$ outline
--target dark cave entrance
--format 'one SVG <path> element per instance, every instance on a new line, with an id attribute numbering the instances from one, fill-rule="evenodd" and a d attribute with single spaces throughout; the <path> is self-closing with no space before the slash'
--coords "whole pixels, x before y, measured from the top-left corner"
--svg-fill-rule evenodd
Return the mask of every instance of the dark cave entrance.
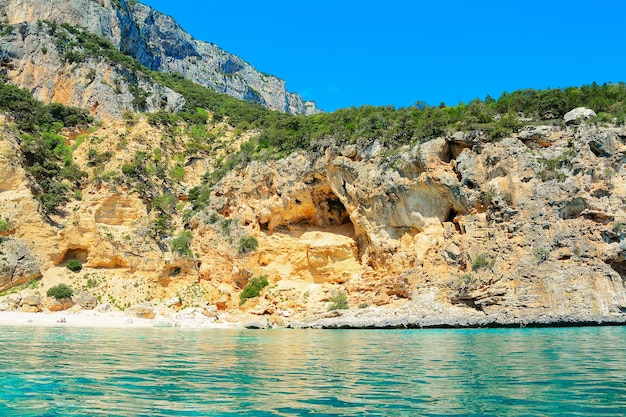
<path id="1" fill-rule="evenodd" d="M 68 261 L 73 260 L 77 260 L 83 264 L 87 263 L 88 258 L 89 254 L 88 250 L 84 248 L 71 248 L 66 251 L 59 265 L 66 265 Z"/>
<path id="2" fill-rule="evenodd" d="M 318 218 L 320 221 L 320 226 L 339 226 L 351 223 L 349 215 L 344 205 L 337 196 L 331 193 L 321 200 L 323 201 L 318 201 L 317 208 L 318 206 Z"/>
<path id="3" fill-rule="evenodd" d="M 626 283 L 626 260 L 619 262 L 610 263 L 610 267 L 619 274 L 624 282 Z"/>

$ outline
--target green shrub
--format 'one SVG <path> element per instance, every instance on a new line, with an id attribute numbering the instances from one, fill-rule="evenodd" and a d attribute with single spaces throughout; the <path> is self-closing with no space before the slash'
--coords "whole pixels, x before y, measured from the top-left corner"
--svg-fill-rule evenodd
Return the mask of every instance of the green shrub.
<path id="1" fill-rule="evenodd" d="M 470 286 L 472 281 L 472 275 L 468 273 L 458 276 L 458 277 L 453 284 L 453 287 L 459 291 L 464 291 L 471 287 Z"/>
<path id="2" fill-rule="evenodd" d="M 0 217 L 0 233 L 4 233 L 10 230 L 10 222 L 8 218 Z"/>
<path id="3" fill-rule="evenodd" d="M 82 271 L 82 264 L 80 261 L 76 260 L 69 260 L 67 263 L 66 268 L 74 272 L 79 272 L 81 269 Z"/>
<path id="4" fill-rule="evenodd" d="M 170 246 L 172 251 L 180 255 L 189 256 L 192 254 L 191 249 L 191 244 L 192 236 L 191 231 L 187 230 L 183 230 L 176 238 L 174 238 L 171 242 Z"/>
<path id="5" fill-rule="evenodd" d="M 328 308 L 328 311 L 339 310 L 345 310 L 349 308 L 347 299 L 347 295 L 343 291 L 339 291 L 332 294 L 330 301 L 331 303 Z"/>
<path id="6" fill-rule="evenodd" d="M 550 255 L 550 251 L 548 248 L 542 247 L 538 247 L 534 249 L 533 253 L 535 257 L 535 258 L 538 262 L 539 263 L 543 262 L 548 259 L 549 255 Z"/>
<path id="7" fill-rule="evenodd" d="M 241 255 L 242 254 L 253 252 L 258 248 L 258 242 L 256 238 L 252 236 L 247 236 L 241 238 L 238 243 L 238 251 Z"/>
<path id="8" fill-rule="evenodd" d="M 68 298 L 72 296 L 73 294 L 72 288 L 65 284 L 60 284 L 50 288 L 47 292 L 47 296 L 56 298 L 57 299 Z"/>
<path id="9" fill-rule="evenodd" d="M 475 270 L 490 268 L 495 264 L 495 260 L 491 260 L 484 254 L 480 254 L 473 260 L 472 265 L 472 269 Z"/>
<path id="10" fill-rule="evenodd" d="M 210 200 L 211 190 L 209 187 L 201 186 L 197 186 L 190 189 L 188 195 L 188 200 L 192 205 L 194 210 L 200 210 L 204 208 L 208 205 Z"/>
<path id="11" fill-rule="evenodd" d="M 265 276 L 261 276 L 259 277 L 255 277 L 249 280 L 247 284 L 244 288 L 240 295 L 240 305 L 242 305 L 250 298 L 258 297 L 262 289 L 266 287 L 269 283 Z"/>
<path id="12" fill-rule="evenodd" d="M 179 182 L 183 180 L 185 176 L 185 169 L 184 167 L 180 165 L 176 165 L 172 170 L 172 177 L 174 181 Z"/>

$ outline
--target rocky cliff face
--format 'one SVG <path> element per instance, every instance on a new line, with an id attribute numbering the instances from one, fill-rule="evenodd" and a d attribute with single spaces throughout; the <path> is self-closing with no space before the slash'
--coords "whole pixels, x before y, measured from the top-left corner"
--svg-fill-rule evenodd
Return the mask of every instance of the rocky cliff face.
<path id="1" fill-rule="evenodd" d="M 593 320 L 599 316 L 620 315 L 626 311 L 625 272 L 626 183 L 623 169 L 626 133 L 624 129 L 583 126 L 566 128 L 548 126 L 530 127 L 495 144 L 472 134 L 459 133 L 410 148 L 389 160 L 375 142 L 369 149 L 329 148 L 315 158 L 298 154 L 277 163 L 252 165 L 223 181 L 213 200 L 214 210 L 230 216 L 239 216 L 248 224 L 256 226 L 259 234 L 270 242 L 285 235 L 306 246 L 303 267 L 310 282 L 342 283 L 354 305 L 391 304 L 401 300 L 416 309 L 431 295 L 445 304 L 467 307 L 478 321 L 506 324 L 528 321 Z M 261 249 L 259 265 L 264 273 L 287 281 L 299 275 L 284 267 L 286 260 Z M 338 237 L 328 248 L 320 269 L 317 253 L 320 244 L 309 244 L 301 229 Z M 345 275 L 326 272 L 327 264 L 338 265 L 350 261 Z M 345 236 L 351 238 L 353 251 L 339 249 Z M 418 321 L 403 309 L 403 320 Z M 375 322 L 373 313 L 363 326 Z M 422 316 L 433 318 L 433 311 Z"/>
<path id="2" fill-rule="evenodd" d="M 211 126 L 210 132 L 219 132 L 227 146 L 203 158 L 186 151 L 194 139 L 184 135 L 173 141 L 168 133 L 137 120 L 110 124 L 87 134 L 74 152 L 74 161 L 89 173 L 90 179 L 77 200 L 69 203 L 51 225 L 39 213 L 35 188 L 20 162 L 18 146 L 20 138 L 8 127 L 3 131 L 1 144 L 0 207 L 11 228 L 4 232 L 2 251 L 10 244 L 16 256 L 7 257 L 1 283 L 3 289 L 42 275 L 39 292 L 61 281 L 99 297 L 101 303 L 120 308 L 160 308 L 167 312 L 194 305 L 214 316 L 228 310 L 240 318 L 266 316 L 279 325 L 310 326 L 427 326 L 622 321 L 626 318 L 626 179 L 623 168 L 626 151 L 626 131 L 623 127 L 569 126 L 530 126 L 496 143 L 476 133 L 457 133 L 391 152 L 374 140 L 367 147 L 325 145 L 312 152 L 299 152 L 278 161 L 254 162 L 225 176 L 206 196 L 203 208 L 190 210 L 191 188 L 203 183 L 202 176 L 220 156 L 233 151 L 245 139 L 225 124 Z M 260 296 L 240 306 L 238 296 L 251 277 L 266 276 L 271 284 Z M 139 155 L 146 155 L 147 171 L 163 172 L 160 177 L 131 179 L 122 175 Z M 345 292 L 350 309 L 346 313 L 326 312 L 333 295 Z M 183 227 L 191 231 L 187 253 L 171 251 Z M 156 236 L 164 214 L 173 231 L 170 236 Z M 241 250 L 240 241 L 253 236 L 259 244 L 255 251 Z M 79 260 L 85 268 L 78 275 L 64 267 L 70 259 Z M 93 150 L 114 156 L 97 167 L 93 163 Z M 175 167 L 184 167 L 184 176 L 172 177 Z M 68 144 L 76 144 L 76 135 L 68 131 Z"/>
<path id="3" fill-rule="evenodd" d="M 285 82 L 273 76 L 260 73 L 240 58 L 224 51 L 215 45 L 193 39 L 171 18 L 140 3 L 108 0 L 28 0 L 2 0 L 0 4 L 0 12 L 5 18 L 8 25 L 17 25 L 17 30 L 5 32 L 0 45 L 3 55 L 3 65 L 16 84 L 33 92 L 36 98 L 48 102 L 52 100 L 72 105 L 93 106 L 97 102 L 102 112 L 117 116 L 130 107 L 131 97 L 116 97 L 115 101 L 102 98 L 117 96 L 105 90 L 111 85 L 117 94 L 127 95 L 128 74 L 94 57 L 81 66 L 69 61 L 65 56 L 53 54 L 59 38 L 43 21 L 55 24 L 68 24 L 107 39 L 121 51 L 128 54 L 150 70 L 170 73 L 176 72 L 193 81 L 234 97 L 261 104 L 271 109 L 296 114 L 311 114 L 318 111 L 313 102 L 304 102 L 299 95 L 286 91 Z M 144 110 L 153 110 L 161 108 L 175 108 L 179 104 L 171 92 L 140 79 L 140 87 L 148 93 L 148 102 Z M 171 101 L 164 105 L 160 97 L 164 95 Z M 67 43 L 73 39 L 60 40 Z"/>
<path id="4" fill-rule="evenodd" d="M 88 303 L 133 311 L 141 317 L 193 307 L 212 318 L 229 311 L 238 318 L 266 316 L 279 325 L 308 326 L 427 326 L 626 321 L 626 128 L 598 122 L 529 126 L 496 142 L 479 131 L 453 133 L 394 150 L 374 139 L 342 146 L 323 140 L 282 159 L 251 162 L 224 175 L 221 170 L 226 156 L 234 154 L 259 132 L 237 129 L 208 115 L 206 124 L 190 126 L 181 119 L 157 128 L 133 112 L 118 120 L 126 109 L 177 111 L 185 105 L 182 96 L 158 83 L 117 50 L 125 51 L 153 70 L 178 72 L 212 88 L 284 111 L 302 113 L 316 111 L 285 91 L 283 81 L 260 74 L 240 59 L 190 37 L 173 20 L 141 4 L 106 0 L 34 1 L 0 0 L 0 8 L 9 23 L 0 31 L 1 73 L 42 100 L 89 108 L 106 120 L 88 130 L 64 129 L 47 134 L 61 134 L 73 165 L 87 174 L 69 202 L 47 218 L 38 198 L 42 191 L 22 148 L 33 137 L 18 132 L 12 120 L 0 119 L 0 292 L 23 291 L 0 299 L 0 309 L 51 310 L 52 304 L 40 295 L 53 285 L 65 282 L 90 297 Z M 270 284 L 259 296 L 240 305 L 239 296 L 251 278 L 265 275 Z M 326 311 L 339 295 L 347 297 L 349 312 Z M 84 265 L 80 274 L 65 267 L 72 259 Z"/>
<path id="5" fill-rule="evenodd" d="M 101 58 L 89 57 L 79 64 L 67 59 L 64 44 L 75 41 L 76 37 L 61 27 L 47 23 L 21 23 L 13 27 L 9 27 L 0 38 L 0 51 L 2 51 L 2 74 L 14 84 L 32 92 L 34 97 L 46 103 L 52 102 L 89 109 L 96 116 L 112 119 L 120 118 L 123 112 L 129 110 L 138 110 L 135 104 L 139 90 L 144 96 L 144 103 L 140 105 L 145 111 L 177 111 L 183 107 L 184 99 L 178 94 L 167 88 L 160 86 L 148 77 L 133 72 L 127 68 L 107 61 Z"/>

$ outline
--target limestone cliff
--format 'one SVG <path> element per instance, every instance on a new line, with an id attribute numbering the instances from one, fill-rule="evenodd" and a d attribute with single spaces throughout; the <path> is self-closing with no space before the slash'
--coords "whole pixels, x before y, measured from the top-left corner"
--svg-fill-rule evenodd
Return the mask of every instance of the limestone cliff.
<path id="1" fill-rule="evenodd" d="M 68 24 L 109 40 L 116 48 L 132 57 L 150 70 L 171 73 L 176 72 L 193 81 L 234 97 L 261 104 L 271 109 L 294 114 L 310 114 L 318 111 L 313 102 L 305 102 L 299 95 L 286 90 L 285 81 L 259 72 L 242 59 L 225 51 L 213 44 L 196 40 L 182 29 L 172 18 L 138 2 L 103 0 L 1 0 L 0 14 L 5 17 L 7 24 L 15 26 L 15 30 L 5 30 L 0 40 L 3 67 L 9 71 L 10 78 L 16 85 L 29 89 L 39 100 L 87 107 L 100 106 L 101 112 L 118 117 L 124 110 L 154 110 L 162 108 L 169 110 L 177 107 L 179 99 L 166 90 L 145 79 L 138 80 L 140 88 L 146 91 L 148 100 L 146 105 L 139 109 L 132 108 L 128 87 L 132 75 L 106 63 L 102 58 L 91 58 L 83 65 L 77 65 L 66 55 L 54 53 L 60 43 L 65 46 L 73 44 L 71 37 L 59 38 L 59 34 L 50 29 L 50 24 Z"/>
<path id="2" fill-rule="evenodd" d="M 25 87 L 38 99 L 91 109 L 101 120 L 89 126 L 86 116 L 67 121 L 60 109 L 26 100 L 16 88 L 2 84 L 0 132 L 0 310 L 38 311 L 88 308 L 119 309 L 141 318 L 190 310 L 211 320 L 255 320 L 262 316 L 278 325 L 337 327 L 462 326 L 626 322 L 626 130 L 618 117 L 599 111 L 591 123 L 580 120 L 596 114 L 585 108 L 558 121 L 552 113 L 522 120 L 510 107 L 487 115 L 475 101 L 465 109 L 413 109 L 385 122 L 381 115 L 391 109 L 299 117 L 264 111 L 253 105 L 229 116 L 202 109 L 175 116 L 194 95 L 208 95 L 208 89 L 177 92 L 163 86 L 148 69 L 180 73 L 209 87 L 286 112 L 305 113 L 316 111 L 284 90 L 284 82 L 258 73 L 246 63 L 214 46 L 191 39 L 169 18 L 136 2 L 101 0 L 0 0 L 7 22 L 0 33 L 1 73 L 10 83 Z M 77 294 L 72 300 L 55 301 L 42 295 L 58 283 L 70 284 Z M 269 283 L 256 298 L 240 297 L 250 282 L 264 275 Z M 446 114 L 467 110 L 468 116 L 453 123 Z M 69 261 L 79 261 L 82 271 L 67 269 Z M 391 128 L 384 134 L 375 126 L 387 123 Z M 603 107 L 617 110 L 622 102 Z M 146 115 L 134 111 L 165 111 Z"/>
<path id="3" fill-rule="evenodd" d="M 624 321 L 626 308 L 626 178 L 623 167 L 626 150 L 626 128 L 613 126 L 573 125 L 529 126 L 499 141 L 492 141 L 477 132 L 457 132 L 391 152 L 374 139 L 366 146 L 325 144 L 310 152 L 297 152 L 279 160 L 252 162 L 225 175 L 215 186 L 197 189 L 225 154 L 235 152 L 254 132 L 242 133 L 221 122 L 207 126 L 207 135 L 218 138 L 209 149 L 198 150 L 191 131 L 175 133 L 151 126 L 141 116 L 82 132 L 64 131 L 68 144 L 75 147 L 73 159 L 90 177 L 75 199 L 49 221 L 39 213 L 36 187 L 19 154 L 20 136 L 7 124 L 1 134 L 0 216 L 8 225 L 1 249 L 14 248 L 3 264 L 13 272 L 2 276 L 0 290 L 44 276 L 35 286 L 40 293 L 61 281 L 99 298 L 99 303 L 147 315 L 193 307 L 215 320 L 227 311 L 242 320 L 266 315 L 275 324 L 298 326 L 387 326 L 471 325 Z M 254 276 L 266 276 L 271 284 L 260 295 L 240 306 L 239 293 Z M 348 312 L 326 312 L 335 294 L 347 294 Z M 0 302 L 8 308 L 43 309 L 22 293 L 23 305 L 12 298 Z M 72 258 L 84 264 L 81 273 L 70 272 L 65 266 Z M 241 244 L 253 236 L 259 247 L 247 248 Z"/>
<path id="4" fill-rule="evenodd" d="M 624 239 L 626 185 L 623 168 L 626 132 L 623 128 L 597 128 L 584 125 L 567 129 L 551 126 L 527 127 L 518 134 L 495 143 L 471 134 L 458 133 L 401 151 L 391 170 L 376 142 L 369 149 L 329 148 L 316 159 L 300 154 L 273 164 L 253 164 L 223 181 L 211 202 L 218 212 L 241 217 L 245 223 L 258 227 L 258 234 L 270 242 L 283 234 L 301 242 L 298 230 L 303 227 L 343 237 L 346 233 L 333 231 L 349 229 L 356 247 L 352 256 L 335 257 L 327 254 L 326 259 L 338 264 L 349 257 L 359 268 L 350 267 L 347 274 L 318 274 L 318 267 L 310 259 L 304 269 L 310 272 L 312 283 L 322 275 L 327 282 L 341 282 L 355 304 L 385 304 L 393 300 L 415 300 L 433 292 L 449 303 L 466 306 L 503 323 L 546 316 L 557 322 L 559 317 L 595 317 L 626 312 L 625 271 L 626 243 Z M 261 250 L 262 272 L 283 280 L 293 279 L 295 274 L 282 266 L 290 261 Z M 318 248 L 308 243 L 309 254 Z"/>

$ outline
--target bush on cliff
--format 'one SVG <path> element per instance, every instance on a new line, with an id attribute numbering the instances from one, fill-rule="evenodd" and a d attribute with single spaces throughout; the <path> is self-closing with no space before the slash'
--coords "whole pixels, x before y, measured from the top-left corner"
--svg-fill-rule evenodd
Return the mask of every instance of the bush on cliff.
<path id="1" fill-rule="evenodd" d="M 239 254 L 243 254 L 253 252 L 258 248 L 258 242 L 256 238 L 252 236 L 247 236 L 241 238 L 238 243 L 238 252 Z"/>
<path id="2" fill-rule="evenodd" d="M 269 283 L 265 276 L 261 276 L 259 277 L 255 277 L 249 280 L 247 284 L 244 288 L 240 295 L 240 305 L 243 305 L 249 298 L 253 298 L 259 296 L 262 289 L 266 287 Z"/>
<path id="3" fill-rule="evenodd" d="M 68 269 L 74 272 L 80 272 L 78 271 L 82 270 L 82 264 L 80 261 L 76 260 L 72 260 L 68 261 L 66 266 L 67 268 Z"/>
<path id="4" fill-rule="evenodd" d="M 192 254 L 191 247 L 192 233 L 188 230 L 183 230 L 177 237 L 172 240 L 170 245 L 172 252 L 176 253 L 180 255 L 190 257 Z"/>
<path id="5" fill-rule="evenodd" d="M 73 290 L 68 285 L 64 284 L 60 284 L 55 286 L 48 289 L 47 294 L 48 297 L 53 297 L 57 299 L 68 298 L 72 296 L 73 294 Z"/>
<path id="6" fill-rule="evenodd" d="M 345 310 L 349 308 L 347 297 L 344 291 L 340 291 L 333 293 L 330 299 L 331 303 L 328 308 L 328 311 L 339 310 Z"/>

